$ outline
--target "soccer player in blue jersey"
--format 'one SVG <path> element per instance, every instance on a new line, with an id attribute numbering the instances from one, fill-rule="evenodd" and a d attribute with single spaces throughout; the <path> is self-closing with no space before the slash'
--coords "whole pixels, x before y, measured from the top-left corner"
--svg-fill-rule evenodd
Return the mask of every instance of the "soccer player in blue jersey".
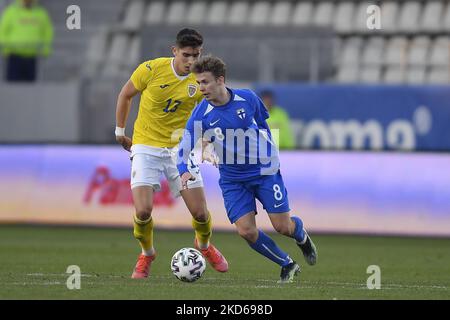
<path id="1" fill-rule="evenodd" d="M 301 267 L 266 234 L 257 228 L 255 219 L 256 211 L 256 198 L 260 201 L 267 212 L 273 226 L 277 232 L 295 239 L 309 265 L 315 265 L 317 257 L 317 251 L 300 218 L 290 214 L 288 195 L 280 172 L 278 150 L 272 140 L 271 133 L 266 121 L 269 116 L 263 103 L 252 90 L 245 89 L 239 90 L 226 87 L 225 82 L 226 67 L 222 60 L 216 57 L 207 56 L 194 63 L 191 69 L 195 76 L 201 92 L 205 98 L 194 110 L 189 120 L 179 149 L 178 168 L 183 187 L 187 189 L 187 181 L 195 179 L 189 171 L 189 154 L 197 142 L 201 138 L 212 143 L 219 159 L 220 184 L 228 217 L 231 223 L 236 225 L 239 235 L 245 239 L 252 249 L 281 266 L 280 283 L 290 283 Z"/>

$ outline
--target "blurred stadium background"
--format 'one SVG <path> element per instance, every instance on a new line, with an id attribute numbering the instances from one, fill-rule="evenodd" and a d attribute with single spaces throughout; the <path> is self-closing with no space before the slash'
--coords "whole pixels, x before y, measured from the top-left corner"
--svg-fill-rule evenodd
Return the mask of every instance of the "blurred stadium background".
<path id="1" fill-rule="evenodd" d="M 131 226 L 132 202 L 129 187 L 129 161 L 127 153 L 115 144 L 114 132 L 116 99 L 120 89 L 139 62 L 160 56 L 171 56 L 170 47 L 178 30 L 186 25 L 198 29 L 205 37 L 204 52 L 222 57 L 228 65 L 228 85 L 233 86 L 272 90 L 279 105 L 289 114 L 296 149 L 281 152 L 282 170 L 289 192 L 292 209 L 300 215 L 313 233 L 331 233 L 450 237 L 450 0 L 421 1 L 293 0 L 274 1 L 260 0 L 211 1 L 201 0 L 40 0 L 39 4 L 47 9 L 53 23 L 54 37 L 51 56 L 39 59 L 37 82 L 25 84 L 0 81 L 0 224 L 33 223 L 57 225 Z M 172 199 L 165 184 L 155 199 L 155 227 L 173 230 L 190 229 L 190 217 L 180 200 Z M 205 181 L 208 202 L 218 230 L 231 230 L 217 183 L 218 173 L 214 168 L 203 164 L 202 171 Z M 439 248 L 441 265 L 433 285 L 443 285 L 436 297 L 449 297 L 450 264 L 446 264 L 450 247 L 447 239 Z M 367 29 L 367 9 L 371 4 L 381 7 L 381 30 Z M 65 24 L 70 15 L 66 9 L 75 4 L 81 8 L 81 29 L 69 30 Z M 127 127 L 129 135 L 138 109 L 138 99 L 134 99 Z M 260 213 L 258 222 L 264 229 L 271 230 L 267 217 Z M 3 225 L 4 250 L 13 238 Z M 0 12 L 13 1 L 0 0 Z M 6 70 L 3 58 L 0 63 L 1 75 Z"/>

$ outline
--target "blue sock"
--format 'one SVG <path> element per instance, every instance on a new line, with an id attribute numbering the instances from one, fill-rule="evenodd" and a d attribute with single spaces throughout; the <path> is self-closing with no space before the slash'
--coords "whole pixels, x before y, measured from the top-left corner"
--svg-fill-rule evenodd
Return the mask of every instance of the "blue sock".
<path id="1" fill-rule="evenodd" d="M 296 216 L 292 216 L 291 219 L 295 224 L 295 228 L 293 236 L 298 243 L 302 243 L 305 239 L 305 234 L 303 230 L 303 224 L 302 220 L 298 217 Z"/>
<path id="2" fill-rule="evenodd" d="M 283 267 L 289 264 L 292 260 L 287 253 L 283 252 L 270 237 L 260 230 L 259 231 L 258 240 L 254 243 L 249 243 L 250 247 L 259 253 L 263 255 L 274 262 Z"/>

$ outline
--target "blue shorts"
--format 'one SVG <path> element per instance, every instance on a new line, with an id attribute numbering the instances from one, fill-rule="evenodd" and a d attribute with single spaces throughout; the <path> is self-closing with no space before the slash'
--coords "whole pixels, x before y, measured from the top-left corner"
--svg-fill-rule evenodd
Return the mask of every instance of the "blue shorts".
<path id="1" fill-rule="evenodd" d="M 245 181 L 233 181 L 222 179 L 218 180 L 221 188 L 228 217 L 233 225 L 239 218 L 252 211 L 256 212 L 256 198 L 261 202 L 265 210 L 269 213 L 284 213 L 290 211 L 287 190 L 284 185 L 282 177 L 279 171 L 274 175 L 267 175 Z"/>

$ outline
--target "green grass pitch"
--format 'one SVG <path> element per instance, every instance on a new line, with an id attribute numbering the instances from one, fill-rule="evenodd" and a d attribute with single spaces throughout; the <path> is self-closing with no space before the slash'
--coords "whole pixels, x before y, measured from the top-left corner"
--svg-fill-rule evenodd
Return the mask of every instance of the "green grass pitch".
<path id="1" fill-rule="evenodd" d="M 221 300 L 238 299 L 291 299 L 450 299 L 450 239 L 312 235 L 319 252 L 318 264 L 312 267 L 307 265 L 294 242 L 287 238 L 272 233 L 273 239 L 301 265 L 302 271 L 293 284 L 278 285 L 279 267 L 251 250 L 235 232 L 226 233 L 214 232 L 213 241 L 228 259 L 230 266 L 229 273 L 221 274 L 208 267 L 203 277 L 195 283 L 184 283 L 178 280 L 170 272 L 170 258 L 180 247 L 193 247 L 193 232 L 179 231 L 155 230 L 155 246 L 159 255 L 153 264 L 150 278 L 143 280 L 129 279 L 140 249 L 130 229 L 84 228 L 24 226 L 5 226 L 0 226 L 0 299 L 165 299 L 169 300 L 188 299 L 216 299 Z M 68 265 L 78 265 L 82 273 L 80 290 L 67 290 L 66 283 L 69 276 L 66 272 Z M 366 272 L 369 265 L 378 265 L 381 270 L 381 290 L 367 290 L 367 278 L 371 275 Z"/>

